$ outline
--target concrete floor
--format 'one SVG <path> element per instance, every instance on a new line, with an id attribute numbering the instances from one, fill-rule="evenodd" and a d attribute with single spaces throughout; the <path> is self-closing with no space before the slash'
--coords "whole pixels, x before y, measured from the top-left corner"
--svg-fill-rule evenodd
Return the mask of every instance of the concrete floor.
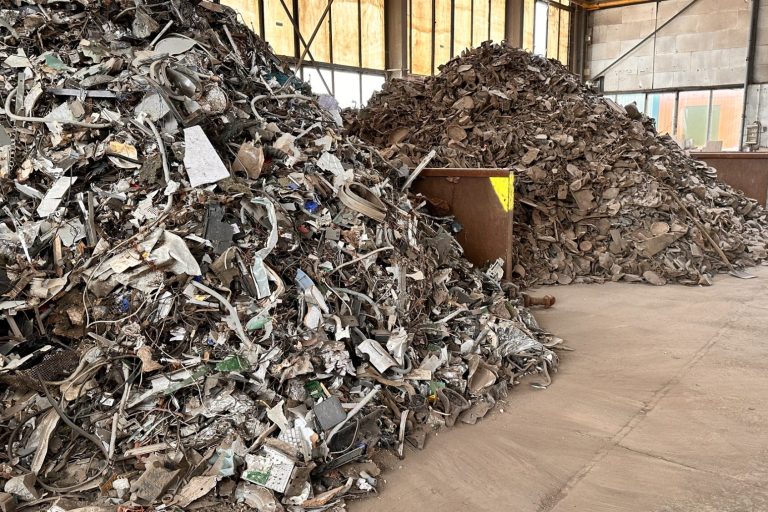
<path id="1" fill-rule="evenodd" d="M 557 296 L 555 308 L 536 313 L 542 325 L 566 339 L 576 351 L 563 354 L 561 369 L 549 390 L 536 390 L 524 384 L 512 390 L 501 411 L 472 426 L 464 425 L 431 438 L 423 451 L 408 450 L 406 458 L 380 477 L 386 481 L 380 496 L 351 504 L 351 512 L 433 511 L 588 512 L 644 511 L 653 512 L 768 512 L 768 267 L 751 270 L 760 278 L 746 281 L 721 275 L 710 288 L 616 284 L 550 288 L 541 290 Z"/>

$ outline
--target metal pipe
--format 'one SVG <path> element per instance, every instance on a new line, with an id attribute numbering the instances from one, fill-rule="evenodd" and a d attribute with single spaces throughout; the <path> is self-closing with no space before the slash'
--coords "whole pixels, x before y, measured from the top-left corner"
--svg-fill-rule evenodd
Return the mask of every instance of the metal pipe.
<path id="1" fill-rule="evenodd" d="M 742 121 L 741 125 L 739 149 L 744 150 L 744 139 L 746 128 L 747 118 L 748 90 L 749 86 L 752 81 L 752 73 L 755 51 L 755 41 L 758 27 L 759 5 L 759 0 L 752 0 L 751 5 L 751 20 L 748 41 L 744 87 L 742 110 Z M 759 117 L 759 111 L 755 114 Z"/>
<path id="2" fill-rule="evenodd" d="M 572 54 L 575 58 L 576 62 L 572 69 L 579 74 L 580 79 L 583 81 L 585 77 L 584 75 L 586 59 L 586 50 L 587 46 L 586 41 L 588 27 L 587 18 L 587 11 L 577 6 L 573 16 L 574 20 L 574 36 L 570 39 L 574 44 Z"/>
<path id="3" fill-rule="evenodd" d="M 625 58 L 650 39 L 658 34 L 661 30 L 667 26 L 678 17 L 699 1 L 700 0 L 693 0 L 669 19 L 631 48 L 620 56 L 600 72 L 589 78 L 594 79 L 604 75 L 609 70 Z"/>

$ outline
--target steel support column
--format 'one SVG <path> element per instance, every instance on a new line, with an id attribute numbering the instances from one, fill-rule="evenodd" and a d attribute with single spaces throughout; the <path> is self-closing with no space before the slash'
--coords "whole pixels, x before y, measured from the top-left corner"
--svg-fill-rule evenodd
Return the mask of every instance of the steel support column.
<path id="1" fill-rule="evenodd" d="M 385 62 L 388 78 L 393 77 L 397 78 L 405 76 L 409 68 L 408 57 L 408 40 L 409 42 L 407 11 L 407 0 L 389 0 L 385 2 L 385 17 L 386 35 Z"/>
<path id="2" fill-rule="evenodd" d="M 505 39 L 512 47 L 521 48 L 523 44 L 523 24 L 524 0 L 505 0 Z"/>

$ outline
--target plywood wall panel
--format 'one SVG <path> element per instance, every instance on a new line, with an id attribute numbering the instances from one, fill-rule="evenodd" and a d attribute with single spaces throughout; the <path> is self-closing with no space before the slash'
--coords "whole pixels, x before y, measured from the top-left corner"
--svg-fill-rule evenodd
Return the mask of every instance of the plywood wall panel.
<path id="1" fill-rule="evenodd" d="M 222 0 L 222 4 L 233 8 L 242 16 L 242 20 L 251 30 L 257 34 L 260 34 L 261 24 L 260 26 L 259 5 L 259 0 Z"/>
<path id="2" fill-rule="evenodd" d="M 435 22 L 434 26 L 435 34 L 435 68 L 434 72 L 438 73 L 438 66 L 445 63 L 451 59 L 451 0 L 435 0 Z"/>
<path id="3" fill-rule="evenodd" d="M 463 50 L 472 46 L 472 0 L 455 0 L 454 5 L 454 55 L 460 54 Z"/>
<path id="4" fill-rule="evenodd" d="M 432 0 L 411 0 L 411 7 L 411 72 L 415 74 L 424 75 L 428 75 L 432 74 L 432 33 L 433 25 Z"/>
<path id="5" fill-rule="evenodd" d="M 381 70 L 385 70 L 385 33 L 384 10 L 385 0 L 361 0 L 361 13 L 362 31 L 361 35 L 362 53 L 362 66 L 366 68 Z"/>
<path id="6" fill-rule="evenodd" d="M 326 7 L 326 3 L 318 1 L 310 1 L 299 3 L 299 23 L 301 32 L 305 41 L 309 42 L 311 36 Z M 330 63 L 331 61 L 329 30 L 330 24 L 330 15 L 327 15 L 316 35 L 310 47 L 311 53 L 316 61 Z"/>
<path id="7" fill-rule="evenodd" d="M 279 0 L 264 0 L 265 24 L 264 22 L 265 38 L 275 51 L 276 54 L 284 56 L 295 56 L 295 52 L 294 29 Z M 285 3 L 293 16 L 292 2 L 288 1 Z"/>
<path id="8" fill-rule="evenodd" d="M 351 66 L 360 66 L 360 56 L 359 51 L 360 37 L 358 23 L 358 4 L 357 0 L 334 0 L 331 10 L 332 13 L 333 63 Z"/>
<path id="9" fill-rule="evenodd" d="M 496 42 L 499 42 L 505 39 L 505 0 L 491 0 L 491 30 L 490 39 Z"/>
<path id="10" fill-rule="evenodd" d="M 478 46 L 483 42 L 489 39 L 489 0 L 473 0 L 473 26 L 472 43 L 473 47 Z"/>

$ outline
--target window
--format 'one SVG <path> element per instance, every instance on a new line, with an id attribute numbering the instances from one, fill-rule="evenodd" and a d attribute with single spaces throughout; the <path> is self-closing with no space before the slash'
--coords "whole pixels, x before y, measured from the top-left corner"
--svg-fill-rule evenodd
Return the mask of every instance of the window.
<path id="1" fill-rule="evenodd" d="M 729 90 L 716 90 L 712 92 L 711 107 L 711 114 L 710 118 L 708 140 L 722 142 L 722 150 L 729 151 L 737 151 L 740 147 L 739 141 L 742 119 L 743 97 L 743 89 L 733 89 Z"/>
<path id="2" fill-rule="evenodd" d="M 623 106 L 633 102 L 649 117 L 655 120 L 658 133 L 672 135 L 681 146 L 687 149 L 701 149 L 706 147 L 708 151 L 737 151 L 741 148 L 739 139 L 742 119 L 743 89 L 719 89 L 658 93 L 631 93 L 605 94 L 604 97 L 612 99 Z"/>
<path id="3" fill-rule="evenodd" d="M 303 80 L 310 84 L 312 91 L 316 94 L 328 94 L 328 90 L 326 90 L 326 85 L 333 90 L 332 86 L 333 80 L 332 71 L 329 69 L 316 69 L 312 67 L 307 68 L 303 68 Z"/>
<path id="4" fill-rule="evenodd" d="M 367 104 L 374 93 L 380 91 L 385 82 L 385 77 L 378 75 L 363 74 L 362 77 L 361 100 L 363 105 Z"/>
<path id="5" fill-rule="evenodd" d="M 618 94 L 615 101 L 621 106 L 625 106 L 630 104 L 635 103 L 637 107 L 640 112 L 645 112 L 645 94 L 641 93 L 635 93 L 631 94 Z"/>
<path id="6" fill-rule="evenodd" d="M 567 66 L 569 61 L 571 9 L 569 0 L 524 0 L 523 9 L 523 48 L 536 54 L 555 59 Z"/>
<path id="7" fill-rule="evenodd" d="M 676 131 L 676 138 L 683 148 L 688 148 L 703 147 L 707 141 L 707 134 L 709 103 L 710 91 L 689 91 L 680 93 L 678 103 L 678 115 Z"/>
<path id="8" fill-rule="evenodd" d="M 676 100 L 676 93 L 654 93 L 648 94 L 646 106 L 646 115 L 656 120 L 656 129 L 659 134 L 674 134 L 674 120 Z"/>
<path id="9" fill-rule="evenodd" d="M 353 107 L 361 107 L 361 90 L 360 83 L 361 77 L 359 73 L 333 70 L 334 80 L 334 95 L 342 108 Z"/>
<path id="10" fill-rule="evenodd" d="M 306 2 L 301 5 L 299 13 L 299 25 L 304 40 L 308 43 L 324 12 L 326 7 L 324 3 L 316 2 Z M 330 16 L 326 15 L 325 19 L 320 26 L 310 47 L 310 51 L 315 60 L 321 62 L 331 62 L 330 39 Z M 303 46 L 301 46 L 301 53 L 303 52 Z"/>
<path id="11" fill-rule="evenodd" d="M 325 68 L 306 67 L 302 69 L 302 76 L 304 81 L 310 84 L 312 91 L 317 94 L 329 94 L 324 85 L 323 79 L 331 90 L 331 94 L 337 99 L 341 108 L 355 107 L 359 108 L 365 105 L 374 93 L 380 91 L 385 81 L 385 75 L 368 72 L 362 72 Z"/>
<path id="12" fill-rule="evenodd" d="M 505 0 L 409 0 L 408 5 L 410 63 L 411 73 L 419 75 L 428 75 L 437 73 L 440 66 L 459 54 L 467 48 L 475 47 L 488 40 L 500 41 L 504 39 L 505 16 Z"/>
<path id="13" fill-rule="evenodd" d="M 385 70 L 385 33 L 384 4 L 385 0 L 362 0 L 360 3 L 361 15 L 360 13 L 361 25 L 361 54 L 362 58 L 361 67 L 369 69 Z"/>

